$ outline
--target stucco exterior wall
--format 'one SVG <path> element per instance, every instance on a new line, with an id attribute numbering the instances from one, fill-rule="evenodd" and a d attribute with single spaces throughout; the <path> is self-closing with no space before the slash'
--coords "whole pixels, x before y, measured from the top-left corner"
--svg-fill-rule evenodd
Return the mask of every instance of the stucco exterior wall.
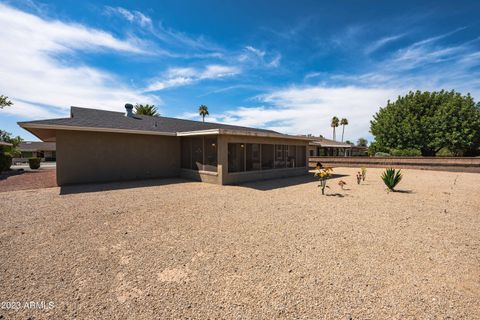
<path id="1" fill-rule="evenodd" d="M 308 157 L 307 153 L 308 147 L 308 141 L 288 139 L 247 136 L 224 135 L 220 135 L 218 141 L 219 146 L 218 151 L 218 170 L 219 178 L 222 184 L 237 184 L 245 182 L 260 180 L 279 178 L 302 175 L 308 173 Z M 228 170 L 228 143 L 247 143 L 270 144 L 277 144 L 292 145 L 305 146 L 306 152 L 305 156 L 307 163 L 305 167 L 297 168 L 288 168 L 241 172 L 229 173 Z"/>
<path id="2" fill-rule="evenodd" d="M 186 169 L 181 169 L 180 174 L 182 178 L 194 180 L 208 183 L 217 184 L 221 184 L 221 180 L 219 178 L 218 172 L 198 171 Z"/>
<path id="3" fill-rule="evenodd" d="M 180 175 L 180 139 L 176 137 L 134 134 L 89 132 L 81 131 L 67 131 L 59 130 L 56 137 L 57 147 L 57 184 L 61 186 L 70 184 L 128 180 L 154 178 L 175 177 Z"/>

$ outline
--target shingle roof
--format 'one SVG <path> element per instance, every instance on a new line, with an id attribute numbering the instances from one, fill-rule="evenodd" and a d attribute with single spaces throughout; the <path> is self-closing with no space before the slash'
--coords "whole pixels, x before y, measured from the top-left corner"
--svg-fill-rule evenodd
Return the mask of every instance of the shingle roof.
<path id="1" fill-rule="evenodd" d="M 94 109 L 75 107 L 71 107 L 71 117 L 24 122 L 19 122 L 20 125 L 29 124 L 51 125 L 94 128 L 107 128 L 116 129 L 135 130 L 159 132 L 168 132 L 172 133 L 216 129 L 242 130 L 247 131 L 279 134 L 278 132 L 270 130 L 215 123 L 180 119 L 158 116 L 133 115 L 135 117 L 127 117 L 124 113 Z"/>
<path id="2" fill-rule="evenodd" d="M 344 142 L 337 141 L 324 138 L 320 137 L 316 137 L 315 140 L 314 140 L 309 143 L 312 145 L 319 145 L 323 147 L 352 147 L 352 145 Z"/>
<path id="3" fill-rule="evenodd" d="M 27 141 L 23 142 L 22 142 L 18 145 L 18 149 L 23 152 L 38 151 L 55 151 L 56 149 L 56 145 L 55 143 L 47 142 Z"/>

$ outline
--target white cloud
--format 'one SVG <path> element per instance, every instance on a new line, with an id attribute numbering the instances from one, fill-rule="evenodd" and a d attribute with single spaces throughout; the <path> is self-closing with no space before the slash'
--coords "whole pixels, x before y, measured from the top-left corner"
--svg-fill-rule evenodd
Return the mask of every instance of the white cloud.
<path id="1" fill-rule="evenodd" d="M 370 54 L 384 46 L 399 39 L 403 38 L 406 34 L 404 33 L 402 34 L 396 35 L 382 38 L 376 41 L 370 45 L 365 49 L 366 54 Z"/>
<path id="2" fill-rule="evenodd" d="M 114 14 L 122 16 L 123 18 L 132 23 L 135 23 L 141 26 L 141 27 L 145 27 L 152 28 L 152 22 L 151 18 L 145 15 L 141 12 L 135 10 L 131 11 L 121 7 L 114 7 L 106 6 L 105 9 L 105 13 L 110 15 Z"/>
<path id="3" fill-rule="evenodd" d="M 250 107 L 240 107 L 232 109 L 216 116 L 215 120 L 220 122 L 246 126 L 266 128 L 289 134 L 321 134 L 327 137 L 331 137 L 330 121 L 333 116 L 346 117 L 350 123 L 345 130 L 345 139 L 354 140 L 368 135 L 369 123 L 374 113 L 378 111 L 379 107 L 386 106 L 387 100 L 404 93 L 402 89 L 372 89 L 356 87 L 339 87 L 310 86 L 306 87 L 292 87 L 275 90 L 268 94 L 259 96 L 258 99 L 262 106 Z M 195 114 L 190 115 L 195 119 Z M 212 121 L 213 117 L 208 120 Z"/>
<path id="4" fill-rule="evenodd" d="M 214 79 L 218 79 L 235 75 L 240 73 L 241 71 L 238 67 L 218 65 L 208 65 L 202 69 L 197 69 L 189 67 L 187 68 L 169 68 L 160 79 L 151 81 L 151 83 L 145 90 L 145 92 L 159 91 L 168 88 L 188 85 L 203 80 Z"/>
<path id="5" fill-rule="evenodd" d="M 253 53 L 259 57 L 263 58 L 265 56 L 266 52 L 259 49 L 255 48 L 252 46 L 246 46 L 245 49 Z"/>
<path id="6" fill-rule="evenodd" d="M 121 40 L 104 31 L 90 28 L 78 24 L 66 23 L 56 20 L 49 20 L 0 4 L 0 39 L 0 50 L 2 57 L 0 61 L 0 69 L 2 73 L 0 80 L 0 86 L 2 93 L 8 95 L 16 104 L 7 111 L 28 118 L 36 116 L 44 117 L 60 112 L 64 114 L 71 105 L 120 110 L 126 102 L 140 102 L 157 103 L 161 101 L 153 96 L 148 96 L 131 88 L 118 80 L 114 75 L 82 64 L 76 65 L 61 58 L 63 53 L 72 54 L 78 51 L 88 51 L 107 50 L 111 52 L 124 52 L 132 54 L 138 54 L 144 52 L 135 40 Z"/>
<path id="7" fill-rule="evenodd" d="M 242 63 L 249 63 L 253 66 L 260 66 L 270 68 L 275 68 L 279 66 L 282 57 L 280 53 L 270 52 L 265 51 L 259 49 L 252 46 L 245 46 L 243 53 L 238 56 L 237 60 Z"/>

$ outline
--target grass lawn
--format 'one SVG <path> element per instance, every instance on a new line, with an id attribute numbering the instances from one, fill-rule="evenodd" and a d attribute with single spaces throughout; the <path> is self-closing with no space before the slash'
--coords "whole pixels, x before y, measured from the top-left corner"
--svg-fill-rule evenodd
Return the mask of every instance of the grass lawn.
<path id="1" fill-rule="evenodd" d="M 334 173 L 340 175 L 330 181 L 324 197 L 313 179 L 297 178 L 252 183 L 240 186 L 219 186 L 182 180 L 162 180 L 0 192 L 0 283 L 0 301 L 22 302 L 19 310 L 0 309 L 3 318 L 68 318 L 89 319 L 224 318 L 407 319 L 452 318 L 480 319 L 480 174 L 404 170 L 404 179 L 398 187 L 403 192 L 387 193 L 380 178 L 381 169 L 369 169 L 365 183 L 357 186 L 354 168 L 336 168 Z M 52 302 L 55 307 L 41 310 L 24 308 L 24 301 Z M 337 184 L 340 179 L 348 182 L 343 191 Z"/>

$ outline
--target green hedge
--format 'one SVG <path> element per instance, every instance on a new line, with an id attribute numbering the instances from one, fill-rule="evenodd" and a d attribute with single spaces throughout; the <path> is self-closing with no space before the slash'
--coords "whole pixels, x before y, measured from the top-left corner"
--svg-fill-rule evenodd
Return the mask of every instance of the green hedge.
<path id="1" fill-rule="evenodd" d="M 414 149 L 391 149 L 390 151 L 391 155 L 396 156 L 421 156 L 421 154 L 420 150 Z"/>
<path id="2" fill-rule="evenodd" d="M 12 164 L 12 157 L 9 155 L 7 155 L 0 151 L 0 172 L 4 171 L 9 170 Z"/>
<path id="3" fill-rule="evenodd" d="M 40 168 L 40 164 L 41 160 L 40 158 L 31 157 L 33 158 L 29 158 L 29 165 L 31 169 L 38 169 Z"/>

